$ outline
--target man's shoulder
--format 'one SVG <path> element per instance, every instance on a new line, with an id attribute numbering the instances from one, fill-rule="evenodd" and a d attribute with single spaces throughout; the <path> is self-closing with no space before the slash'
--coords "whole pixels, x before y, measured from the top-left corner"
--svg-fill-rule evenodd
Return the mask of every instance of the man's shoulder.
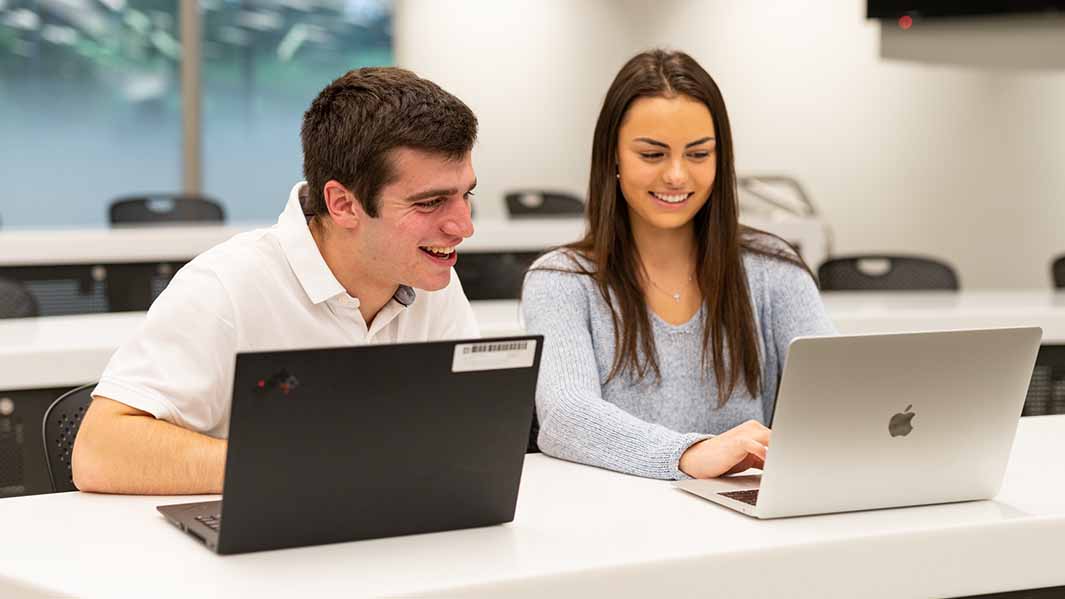
<path id="1" fill-rule="evenodd" d="M 219 279 L 225 286 L 241 285 L 252 279 L 261 281 L 271 272 L 287 269 L 287 260 L 276 238 L 270 234 L 271 228 L 264 228 L 240 233 L 200 254 L 187 264 L 185 268 L 205 272 L 209 272 Z"/>
<path id="2" fill-rule="evenodd" d="M 242 289 L 255 289 L 260 287 L 263 281 L 273 279 L 270 273 L 284 269 L 284 255 L 267 234 L 270 229 L 260 229 L 239 234 L 203 252 L 184 265 L 176 274 L 165 289 L 169 296 L 188 294 L 227 297 L 232 301 L 232 295 L 240 295 Z"/>
<path id="3" fill-rule="evenodd" d="M 262 262 L 267 263 L 279 258 L 284 258 L 279 245 L 271 234 L 273 227 L 267 227 L 240 233 L 198 255 L 192 262 L 197 262 L 203 267 L 215 269 L 224 269 L 232 264 L 242 268 L 252 262 Z"/>

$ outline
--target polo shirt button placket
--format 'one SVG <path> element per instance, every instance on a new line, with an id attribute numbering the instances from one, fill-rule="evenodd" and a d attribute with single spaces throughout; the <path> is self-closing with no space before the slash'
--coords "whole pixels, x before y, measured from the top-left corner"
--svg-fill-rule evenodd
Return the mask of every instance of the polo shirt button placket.
<path id="1" fill-rule="evenodd" d="M 341 295 L 334 299 L 340 313 L 346 314 L 356 329 L 362 333 L 363 340 L 368 338 L 368 330 L 362 320 L 358 311 L 361 304 L 359 300 L 346 295 Z"/>

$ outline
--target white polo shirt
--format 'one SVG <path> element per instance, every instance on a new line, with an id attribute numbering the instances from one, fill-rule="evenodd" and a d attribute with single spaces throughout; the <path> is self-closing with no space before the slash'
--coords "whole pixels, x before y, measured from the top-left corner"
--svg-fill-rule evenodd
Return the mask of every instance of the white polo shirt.
<path id="1" fill-rule="evenodd" d="M 402 287 L 381 310 L 368 328 L 358 308 L 360 301 L 347 293 L 325 263 L 310 232 L 298 198 L 302 182 L 292 189 L 287 205 L 274 226 L 237 235 L 197 257 L 181 269 L 151 307 L 139 332 L 116 351 L 93 394 L 113 399 L 180 426 L 220 438 L 227 437 L 236 352 L 280 350 L 478 337 L 479 333 L 474 315 L 454 270 L 447 288 L 433 292 Z"/>

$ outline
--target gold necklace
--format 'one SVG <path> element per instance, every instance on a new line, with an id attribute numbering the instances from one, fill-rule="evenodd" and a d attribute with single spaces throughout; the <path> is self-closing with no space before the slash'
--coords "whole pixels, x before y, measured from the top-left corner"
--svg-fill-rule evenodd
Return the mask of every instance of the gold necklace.
<path id="1" fill-rule="evenodd" d="M 647 279 L 655 289 L 672 298 L 675 303 L 680 303 L 683 289 L 683 287 L 671 293 L 667 291 L 654 282 L 652 278 L 647 273 Z M 688 274 L 687 283 L 690 284 L 693 280 L 693 274 Z"/>

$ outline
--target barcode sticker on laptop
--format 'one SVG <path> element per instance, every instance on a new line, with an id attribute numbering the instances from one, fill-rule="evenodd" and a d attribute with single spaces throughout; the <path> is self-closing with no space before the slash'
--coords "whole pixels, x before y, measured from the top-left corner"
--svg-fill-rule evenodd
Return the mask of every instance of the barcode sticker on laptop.
<path id="1" fill-rule="evenodd" d="M 464 372 L 516 368 L 525 368 L 532 367 L 535 358 L 536 342 L 535 338 L 518 340 L 456 344 L 454 352 L 452 372 Z"/>

